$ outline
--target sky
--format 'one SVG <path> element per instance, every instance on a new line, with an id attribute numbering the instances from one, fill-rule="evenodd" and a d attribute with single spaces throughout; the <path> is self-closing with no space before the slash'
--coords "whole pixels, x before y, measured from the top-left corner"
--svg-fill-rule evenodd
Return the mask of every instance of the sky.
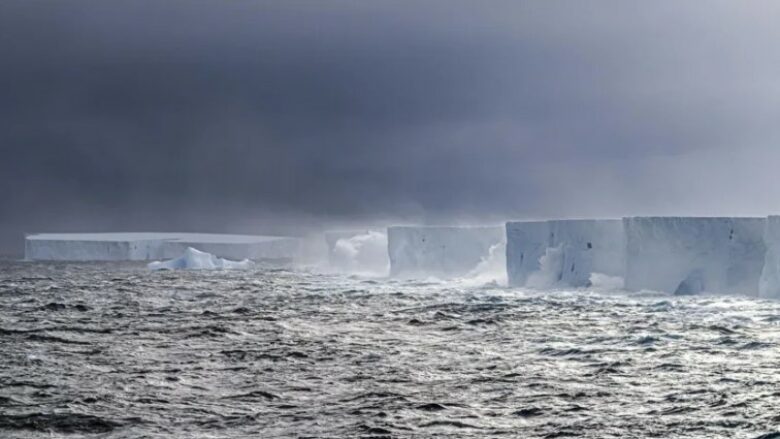
<path id="1" fill-rule="evenodd" d="M 63 1 L 2 0 L 0 10 L 0 254 L 21 253 L 24 233 L 51 231 L 192 231 L 284 234 L 347 225 L 403 223 L 448 224 L 500 223 L 508 219 L 619 217 L 626 215 L 763 215 L 780 213 L 780 34 L 780 3 L 769 1 L 433 1 L 243 1 Z"/>

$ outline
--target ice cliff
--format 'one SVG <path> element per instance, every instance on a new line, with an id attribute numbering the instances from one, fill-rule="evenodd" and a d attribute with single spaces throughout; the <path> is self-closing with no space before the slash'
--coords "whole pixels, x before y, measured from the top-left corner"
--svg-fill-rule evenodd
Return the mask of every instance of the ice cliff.
<path id="1" fill-rule="evenodd" d="M 630 290 L 654 290 L 682 294 L 696 294 L 700 292 L 757 295 L 759 291 L 759 282 L 767 253 L 764 241 L 764 231 L 766 222 L 765 218 L 726 218 L 664 217 L 634 217 L 623 219 L 626 236 L 626 264 L 625 287 Z M 773 284 L 769 281 L 774 275 L 771 269 L 765 271 L 766 284 Z"/>
<path id="2" fill-rule="evenodd" d="M 297 238 L 266 236 L 192 233 L 67 233 L 63 234 L 37 234 L 27 236 L 25 240 L 25 258 L 31 260 L 109 261 L 165 259 L 176 257 L 190 247 L 226 258 L 283 261 L 289 261 L 297 256 L 299 244 Z"/>
<path id="3" fill-rule="evenodd" d="M 450 277 L 467 275 L 489 258 L 492 247 L 505 241 L 503 227 L 463 227 L 441 226 L 396 226 L 388 228 L 388 251 L 390 263 L 390 275 L 395 276 L 406 277 L 427 276 Z"/>
<path id="4" fill-rule="evenodd" d="M 590 285 L 592 274 L 599 274 L 618 277 L 623 275 L 625 256 L 625 241 L 622 222 L 618 220 L 561 220 L 518 222 L 507 222 L 506 227 L 507 244 L 506 255 L 507 272 L 509 285 L 539 288 L 560 287 L 580 287 Z"/>

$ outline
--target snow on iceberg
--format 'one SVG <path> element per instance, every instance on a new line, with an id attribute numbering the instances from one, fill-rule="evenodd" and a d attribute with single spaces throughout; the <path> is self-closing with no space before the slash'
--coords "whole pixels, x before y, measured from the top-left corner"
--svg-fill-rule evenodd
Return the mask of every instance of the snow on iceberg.
<path id="1" fill-rule="evenodd" d="M 571 287 L 580 287 L 589 286 L 594 276 L 622 277 L 624 273 L 625 245 L 625 237 L 621 220 L 611 219 L 598 219 L 596 220 L 565 220 L 510 222 L 506 223 L 507 249 L 507 272 L 509 285 L 545 288 L 566 286 Z"/>
<path id="2" fill-rule="evenodd" d="M 200 251 L 189 246 L 180 257 L 165 261 L 153 261 L 146 266 L 151 270 L 175 270 L 179 269 L 198 270 L 231 269 L 249 269 L 255 266 L 253 262 L 247 259 L 240 261 L 233 261 L 221 258 L 209 253 Z"/>
<path id="3" fill-rule="evenodd" d="M 490 257 L 491 248 L 505 241 L 503 227 L 465 227 L 443 226 L 396 226 L 388 228 L 388 249 L 391 276 L 404 277 L 432 276 L 443 277 L 451 277 L 467 275 Z"/>
<path id="4" fill-rule="evenodd" d="M 663 291 L 678 294 L 696 294 L 702 292 L 755 295 L 759 294 L 759 282 L 767 253 L 764 241 L 765 218 L 632 217 L 623 219 L 626 235 L 626 266 L 625 287 L 630 290 L 648 290 Z M 772 275 L 770 270 L 765 270 L 768 284 Z"/>

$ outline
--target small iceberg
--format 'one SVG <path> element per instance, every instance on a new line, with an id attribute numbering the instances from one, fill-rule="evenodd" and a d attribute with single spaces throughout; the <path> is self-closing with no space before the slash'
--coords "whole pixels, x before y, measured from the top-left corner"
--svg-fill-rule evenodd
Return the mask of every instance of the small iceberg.
<path id="1" fill-rule="evenodd" d="M 238 270 L 254 268 L 255 264 L 251 261 L 247 259 L 240 261 L 233 261 L 220 258 L 212 254 L 188 247 L 180 257 L 165 261 L 153 261 L 146 266 L 151 270 L 168 270 L 187 269 L 191 270 L 238 269 Z"/>

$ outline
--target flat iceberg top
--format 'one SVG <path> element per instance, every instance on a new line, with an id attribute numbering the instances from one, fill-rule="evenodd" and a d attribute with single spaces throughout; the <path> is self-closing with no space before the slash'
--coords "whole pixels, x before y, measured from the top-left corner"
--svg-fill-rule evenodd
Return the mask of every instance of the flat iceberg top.
<path id="1" fill-rule="evenodd" d="M 766 220 L 766 217 L 744 216 L 727 217 L 725 216 L 631 216 L 629 217 L 624 217 L 623 220 L 662 221 L 691 221 L 714 220 Z"/>
<path id="2" fill-rule="evenodd" d="M 130 242 L 135 241 L 160 240 L 184 242 L 213 243 L 252 243 L 267 242 L 282 239 L 290 239 L 286 237 L 276 236 L 250 235 L 195 233 L 137 232 L 121 232 L 117 233 L 45 233 L 29 235 L 25 239 L 32 240 L 65 241 Z"/>
<path id="3" fill-rule="evenodd" d="M 551 223 L 570 224 L 575 224 L 579 223 L 583 224 L 596 223 L 607 223 L 615 221 L 622 221 L 622 218 L 571 218 L 569 219 L 558 219 L 536 220 L 511 220 L 506 222 L 506 224 L 547 224 Z"/>
<path id="4" fill-rule="evenodd" d="M 406 229 L 407 230 L 485 230 L 490 229 L 501 228 L 504 226 L 501 224 L 497 225 L 493 225 L 463 226 L 447 226 L 425 225 L 416 226 L 410 225 L 403 225 L 391 226 L 387 228 L 389 229 L 402 230 Z"/>

